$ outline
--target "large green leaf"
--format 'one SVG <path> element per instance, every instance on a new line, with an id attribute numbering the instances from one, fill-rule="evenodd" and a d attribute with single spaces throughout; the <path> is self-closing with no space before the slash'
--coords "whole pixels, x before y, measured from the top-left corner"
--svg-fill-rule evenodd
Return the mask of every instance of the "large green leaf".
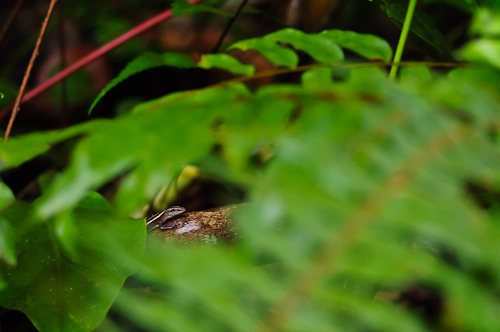
<path id="1" fill-rule="evenodd" d="M 9 285 L 0 294 L 0 305 L 6 308 L 19 310 L 25 313 L 40 331 L 91 331 L 101 322 L 126 278 L 132 274 L 136 268 L 134 264 L 142 255 L 145 242 L 145 225 L 143 220 L 135 220 L 116 214 L 102 197 L 96 194 L 91 194 L 84 199 L 74 211 L 73 220 L 78 231 L 74 244 L 76 249 L 74 255 L 69 255 L 63 248 L 51 229 L 51 223 L 28 223 L 26 219 L 30 211 L 25 205 L 14 209 L 7 215 L 15 229 L 17 258 L 17 265 L 13 266 L 2 265 L 2 273 Z"/>

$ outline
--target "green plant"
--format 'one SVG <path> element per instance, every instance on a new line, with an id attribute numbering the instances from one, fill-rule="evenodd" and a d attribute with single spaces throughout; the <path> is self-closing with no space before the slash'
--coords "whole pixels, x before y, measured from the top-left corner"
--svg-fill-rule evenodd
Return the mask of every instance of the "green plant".
<path id="1" fill-rule="evenodd" d="M 40 330 L 85 331 L 96 328 L 112 303 L 132 321 L 150 330 L 167 331 L 306 331 L 426 331 L 430 330 L 497 331 L 500 283 L 498 210 L 493 199 L 491 209 L 483 211 L 468 192 L 469 185 L 498 189 L 500 152 L 497 141 L 499 118 L 498 72 L 489 67 L 456 68 L 443 75 L 423 66 L 402 68 L 398 82 L 391 81 L 383 67 L 393 58 L 390 46 L 381 37 L 331 29 L 312 35 L 293 29 L 284 29 L 263 37 L 236 42 L 231 48 L 256 49 L 283 72 L 301 73 L 300 82 L 273 84 L 251 91 L 243 83 L 254 75 L 253 67 L 241 64 L 226 54 L 204 56 L 197 64 L 184 55 L 146 54 L 132 62 L 95 101 L 91 108 L 119 82 L 139 71 L 156 66 L 222 68 L 245 76 L 199 90 L 178 92 L 138 105 L 129 113 L 111 120 L 94 120 L 62 130 L 14 137 L 0 147 L 1 168 L 15 168 L 69 138 L 79 137 L 67 169 L 47 180 L 40 197 L 30 204 L 15 199 L 7 186 L 1 186 L 0 247 L 2 287 L 0 305 L 24 311 Z M 143 220 L 126 217 L 147 203 L 161 187 L 170 182 L 185 164 L 197 164 L 205 173 L 246 188 L 250 203 L 234 218 L 240 239 L 232 246 L 181 246 L 153 241 L 145 248 L 146 227 Z M 417 285 L 425 285 L 438 293 L 444 303 L 436 318 L 426 320 L 386 295 Z M 112 207 L 93 191 L 117 176 L 123 177 Z M 480 50 L 475 41 L 464 48 L 464 58 L 496 64 L 478 57 Z M 376 62 L 352 64 L 344 61 L 344 49 Z M 135 279 L 155 289 L 121 287 L 125 278 L 135 272 Z M 299 66 L 298 50 L 312 57 L 312 65 Z"/>

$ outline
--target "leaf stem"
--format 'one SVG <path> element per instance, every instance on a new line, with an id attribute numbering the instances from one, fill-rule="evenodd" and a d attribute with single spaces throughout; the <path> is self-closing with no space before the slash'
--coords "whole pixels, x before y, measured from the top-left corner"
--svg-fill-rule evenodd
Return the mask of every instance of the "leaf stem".
<path id="1" fill-rule="evenodd" d="M 412 19 L 414 12 L 416 6 L 417 0 L 410 0 L 408 8 L 398 44 L 389 75 L 389 79 L 393 81 L 395 80 L 404 49 L 410 28 Z"/>

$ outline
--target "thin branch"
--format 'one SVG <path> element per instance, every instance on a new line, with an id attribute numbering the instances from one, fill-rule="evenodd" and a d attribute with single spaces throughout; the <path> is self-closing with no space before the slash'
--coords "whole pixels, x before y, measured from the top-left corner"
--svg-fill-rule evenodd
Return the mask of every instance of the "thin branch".
<path id="1" fill-rule="evenodd" d="M 52 12 L 57 0 L 51 0 L 46 16 L 42 24 L 41 30 L 34 49 L 26 71 L 18 94 L 10 117 L 9 122 L 4 135 L 4 140 L 7 141 L 11 131 L 16 115 L 19 110 L 19 106 L 23 97 L 26 86 L 35 60 L 38 55 L 40 46 Z"/>
<path id="2" fill-rule="evenodd" d="M 141 33 L 169 18 L 173 16 L 171 8 L 137 26 L 86 56 L 68 67 L 28 92 L 26 94 L 22 100 L 23 103 L 33 98 L 49 89 L 63 79 L 100 57 Z M 0 111 L 0 120 L 10 112 L 10 108 Z M 189 3 L 195 4 L 204 1 L 202 0 L 188 0 Z"/>
<path id="3" fill-rule="evenodd" d="M 227 35 L 230 29 L 236 20 L 242 10 L 245 6 L 247 4 L 248 0 L 242 0 L 234 15 L 232 16 L 221 35 L 217 43 L 212 52 L 213 53 L 217 53 L 223 41 Z"/>

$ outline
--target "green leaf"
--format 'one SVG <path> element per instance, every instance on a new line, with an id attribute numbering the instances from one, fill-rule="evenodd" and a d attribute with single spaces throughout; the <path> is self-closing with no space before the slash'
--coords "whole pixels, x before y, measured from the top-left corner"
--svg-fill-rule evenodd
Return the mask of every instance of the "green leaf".
<path id="1" fill-rule="evenodd" d="M 331 69 L 327 68 L 318 68 L 305 72 L 302 76 L 302 83 L 304 87 L 309 90 L 316 91 L 327 89 L 331 89 L 333 86 L 332 77 L 332 73 Z"/>
<path id="2" fill-rule="evenodd" d="M 207 69 L 214 68 L 218 68 L 226 70 L 231 72 L 237 75 L 245 75 L 249 76 L 254 74 L 255 68 L 250 65 L 245 65 L 241 63 L 237 60 L 231 56 L 224 54 L 210 54 L 208 55 L 202 55 L 200 62 L 197 65 L 202 68 Z"/>
<path id="3" fill-rule="evenodd" d="M 4 263 L 8 265 L 13 266 L 17 264 L 15 244 L 15 235 L 13 229 L 7 220 L 0 218 L 0 258 Z M 5 284 L 4 280 L 0 277 L 0 289 L 4 289 Z"/>
<path id="4" fill-rule="evenodd" d="M 276 41 L 268 39 L 264 38 L 258 38 L 250 39 L 238 42 L 232 45 L 228 48 L 229 50 L 234 49 L 240 49 L 244 51 L 251 49 L 257 50 L 259 52 L 270 61 L 276 65 L 281 66 L 285 66 L 293 68 L 298 65 L 298 57 L 296 53 L 290 49 L 277 45 Z"/>
<path id="5" fill-rule="evenodd" d="M 392 57 L 392 50 L 389 44 L 379 37 L 367 34 L 359 34 L 350 31 L 332 30 L 324 31 L 318 34 L 306 34 L 299 30 L 289 28 L 272 33 L 261 38 L 256 38 L 238 42 L 232 45 L 229 49 L 237 48 L 245 51 L 249 49 L 254 49 L 258 51 L 274 64 L 291 67 L 296 67 L 298 63 L 298 57 L 293 51 L 287 48 L 279 46 L 278 43 L 284 43 L 289 44 L 298 50 L 306 52 L 319 63 L 331 64 L 344 59 L 344 55 L 341 47 L 346 48 L 362 56 L 371 60 L 382 60 L 389 61 Z"/>
<path id="6" fill-rule="evenodd" d="M 71 137 L 79 135 L 106 125 L 110 120 L 95 120 L 70 127 L 64 130 L 38 133 L 36 133 L 29 135 L 11 138 L 6 142 L 0 142 L 0 169 L 10 168 L 15 167 L 47 151 L 52 145 Z"/>
<path id="7" fill-rule="evenodd" d="M 6 264 L 11 265 L 16 265 L 15 248 L 15 241 L 14 234 L 12 228 L 8 222 L 2 217 L 0 217 L 0 260 L 3 260 Z M 0 212 L 8 208 L 8 206 L 14 202 L 15 198 L 12 192 L 9 187 L 2 182 L 0 182 Z M 0 288 L 2 288 L 1 286 L 3 282 L 0 284 Z"/>
<path id="8" fill-rule="evenodd" d="M 286 43 L 291 45 L 296 49 L 301 50 L 307 53 L 319 63 L 334 63 L 344 58 L 344 55 L 341 49 L 336 42 L 328 38 L 325 38 L 321 35 L 307 34 L 295 29 L 284 29 L 266 36 L 264 38 L 272 41 Z"/>
<path id="9" fill-rule="evenodd" d="M 90 107 L 88 112 L 90 114 L 99 101 L 113 88 L 126 79 L 133 75 L 145 70 L 157 67 L 166 66 L 173 66 L 179 68 L 191 68 L 196 66 L 190 56 L 186 54 L 174 53 L 165 53 L 161 54 L 153 53 L 146 53 L 132 61 L 103 89 L 95 99 Z"/>
<path id="10" fill-rule="evenodd" d="M 36 201 L 36 209 L 38 214 L 45 219 L 72 207 L 89 191 L 97 188 L 113 177 L 129 170 L 117 195 L 116 202 L 120 210 L 128 213 L 143 205 L 153 197 L 162 185 L 168 184 L 182 166 L 206 155 L 212 148 L 215 141 L 210 125 L 219 114 L 232 112 L 226 107 L 249 93 L 243 85 L 233 85 L 224 88 L 193 91 L 175 95 L 176 99 L 169 96 L 140 105 L 136 111 L 114 120 L 105 130 L 92 132 L 76 148 L 70 165 L 52 184 L 43 196 Z M 190 123 L 187 130 L 186 121 Z"/>
<path id="11" fill-rule="evenodd" d="M 19 310 L 25 313 L 40 331 L 91 331 L 101 322 L 118 293 L 125 279 L 135 271 L 135 263 L 142 255 L 145 243 L 145 224 L 143 220 L 134 220 L 116 214 L 105 200 L 97 194 L 92 194 L 85 198 L 74 212 L 75 224 L 78 229 L 78 235 L 75 240 L 75 256 L 69 255 L 54 238 L 46 224 L 28 224 L 20 220 L 12 220 L 17 238 L 16 248 L 18 263 L 15 267 L 2 267 L 2 272 L 9 286 L 0 293 L 0 303 L 3 307 Z M 24 208 L 12 213 L 6 217 L 17 219 L 16 215 L 26 215 L 28 209 Z"/>
<path id="12" fill-rule="evenodd" d="M 461 51 L 461 53 L 466 60 L 477 63 L 489 65 L 500 69 L 500 40 L 494 39 L 483 38 L 478 40 L 469 42 L 465 45 Z"/>
<path id="13" fill-rule="evenodd" d="M 470 28 L 470 33 L 480 35 L 484 37 L 494 38 L 500 36 L 500 11 L 492 9 L 483 8 L 479 8 L 475 14 Z"/>
<path id="14" fill-rule="evenodd" d="M 348 49 L 370 60 L 378 60 L 391 61 L 393 54 L 393 52 L 389 44 L 381 38 L 370 34 L 359 34 L 351 31 L 333 30 L 327 30 L 320 33 L 319 35 L 325 37 L 334 43 L 339 45 L 344 48 Z"/>

